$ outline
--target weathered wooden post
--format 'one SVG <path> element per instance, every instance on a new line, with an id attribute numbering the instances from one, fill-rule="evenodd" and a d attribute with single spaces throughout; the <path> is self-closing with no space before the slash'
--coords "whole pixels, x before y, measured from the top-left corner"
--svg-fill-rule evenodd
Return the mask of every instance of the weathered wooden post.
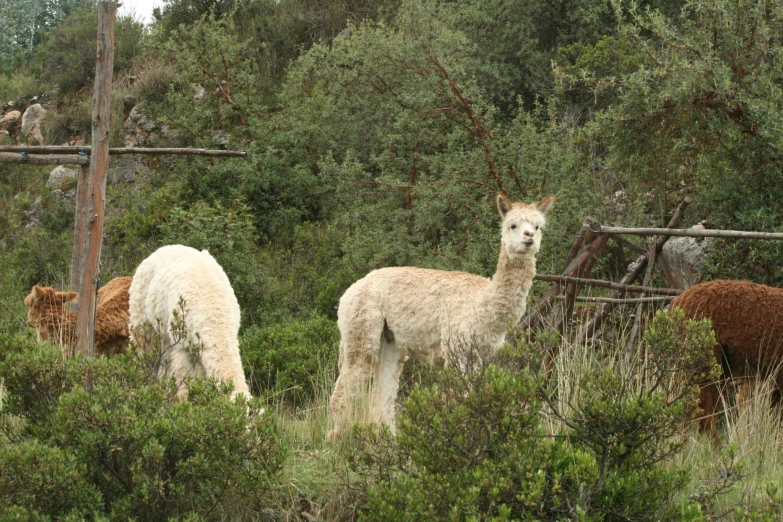
<path id="1" fill-rule="evenodd" d="M 106 178 L 109 156 L 109 124 L 114 52 L 114 30 L 117 2 L 99 1 L 97 5 L 98 18 L 97 39 L 97 59 L 93 100 L 92 125 L 92 148 L 89 170 L 82 168 L 77 191 L 77 205 L 72 264 L 71 287 L 77 287 L 79 293 L 75 352 L 88 357 L 94 357 L 96 298 L 99 279 L 105 202 Z"/>
<path id="2" fill-rule="evenodd" d="M 86 206 L 89 201 L 89 193 L 86 189 L 89 185 L 90 167 L 89 162 L 80 166 L 80 170 L 77 185 L 77 194 L 75 210 L 74 231 L 73 247 L 72 249 L 70 282 L 69 289 L 73 292 L 81 292 L 82 288 L 81 266 L 80 262 L 82 258 L 82 248 L 85 242 L 85 236 L 87 229 L 86 225 L 89 221 L 89 217 Z M 78 303 L 74 305 L 76 310 L 78 310 Z"/>

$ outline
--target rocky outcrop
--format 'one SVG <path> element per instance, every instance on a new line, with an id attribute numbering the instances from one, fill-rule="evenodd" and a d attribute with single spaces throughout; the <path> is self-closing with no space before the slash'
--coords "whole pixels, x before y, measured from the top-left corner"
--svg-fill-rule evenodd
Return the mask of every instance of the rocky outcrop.
<path id="1" fill-rule="evenodd" d="M 130 112 L 124 124 L 125 142 L 125 147 L 148 147 L 157 145 L 162 141 L 167 144 L 171 143 L 176 141 L 176 132 L 171 129 L 165 124 L 161 124 L 147 114 L 142 105 L 136 105 Z"/>
<path id="2" fill-rule="evenodd" d="M 74 201 L 76 196 L 76 191 L 78 180 L 78 173 L 76 170 L 67 168 L 63 166 L 58 166 L 51 172 L 46 185 L 51 188 L 55 196 L 58 201 L 70 203 Z"/>
<path id="3" fill-rule="evenodd" d="M 681 289 L 687 289 L 700 282 L 703 272 L 705 260 L 708 256 L 713 243 L 713 238 L 672 237 L 663 245 L 662 254 L 659 260 L 662 269 L 668 286 Z M 704 229 L 703 224 L 696 224 L 692 229 Z"/>
<path id="4" fill-rule="evenodd" d="M 21 131 L 23 135 L 36 141 L 40 144 L 44 143 L 43 137 L 41 131 L 40 125 L 43 118 L 47 112 L 41 104 L 35 103 L 27 108 L 22 116 L 21 127 Z"/>
<path id="5" fill-rule="evenodd" d="M 29 208 L 23 212 L 23 224 L 25 232 L 29 233 L 34 229 L 39 227 L 43 210 L 43 204 L 42 199 L 39 195 L 31 204 Z"/>
<path id="6" fill-rule="evenodd" d="M 120 155 L 113 158 L 109 165 L 107 174 L 109 185 L 115 185 L 119 184 L 128 185 L 132 185 L 139 179 L 148 179 L 152 174 L 152 170 L 144 164 L 143 156 L 135 155 Z"/>
<path id="7" fill-rule="evenodd" d="M 58 166 L 51 172 L 47 182 L 47 186 L 53 189 L 58 189 L 67 191 L 75 188 L 78 180 L 78 171 L 62 166 Z"/>
<path id="8" fill-rule="evenodd" d="M 0 133 L 8 135 L 9 134 L 17 134 L 21 123 L 22 113 L 17 110 L 12 110 L 2 115 L 0 119 Z"/>

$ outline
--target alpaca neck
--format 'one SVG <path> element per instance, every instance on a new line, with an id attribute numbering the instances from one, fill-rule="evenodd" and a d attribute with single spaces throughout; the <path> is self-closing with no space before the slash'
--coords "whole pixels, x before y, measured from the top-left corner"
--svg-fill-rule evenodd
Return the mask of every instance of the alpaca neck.
<path id="1" fill-rule="evenodd" d="M 502 246 L 495 274 L 485 291 L 485 306 L 495 315 L 518 320 L 525 310 L 527 296 L 536 272 L 536 259 L 534 255 L 523 255 L 513 259 L 509 258 L 504 247 Z"/>

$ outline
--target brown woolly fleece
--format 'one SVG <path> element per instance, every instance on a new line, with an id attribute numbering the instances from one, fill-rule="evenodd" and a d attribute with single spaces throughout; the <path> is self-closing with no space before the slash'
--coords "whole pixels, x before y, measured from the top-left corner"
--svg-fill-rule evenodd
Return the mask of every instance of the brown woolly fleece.
<path id="1" fill-rule="evenodd" d="M 728 280 L 718 280 L 693 286 L 672 301 L 671 306 L 683 309 L 687 317 L 694 319 L 710 318 L 718 343 L 712 350 L 723 369 L 723 384 L 733 379 L 740 383 L 755 378 L 766 378 L 773 372 L 777 372 L 777 396 L 783 389 L 783 374 L 779 367 L 783 357 L 783 290 L 746 281 Z M 722 412 L 720 383 L 708 382 L 701 386 L 700 403 L 705 415 L 699 420 L 699 431 L 711 431 L 713 437 L 717 435 L 715 424 L 717 416 Z"/>
<path id="2" fill-rule="evenodd" d="M 75 341 L 74 329 L 76 321 L 76 313 L 66 309 L 65 304 L 77 301 L 78 294 L 74 292 L 59 292 L 50 287 L 43 287 L 35 285 L 23 303 L 28 306 L 28 324 L 36 329 L 39 341 L 49 340 L 60 344 L 66 353 L 70 355 Z M 98 290 L 97 299 L 95 346 L 96 355 L 112 356 L 122 352 L 127 348 L 129 341 L 129 289 L 132 281 L 132 277 L 119 277 L 111 280 L 103 287 Z"/>

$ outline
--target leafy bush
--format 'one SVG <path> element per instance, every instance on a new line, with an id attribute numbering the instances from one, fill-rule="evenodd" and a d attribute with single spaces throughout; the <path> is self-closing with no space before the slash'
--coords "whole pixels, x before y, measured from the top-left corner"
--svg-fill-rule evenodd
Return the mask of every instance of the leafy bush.
<path id="1" fill-rule="evenodd" d="M 44 38 L 43 43 L 35 50 L 36 60 L 41 64 L 43 81 L 58 85 L 63 93 L 73 92 L 88 85 L 94 76 L 96 57 L 97 25 L 97 11 L 93 9 L 79 9 L 69 15 L 67 19 Z M 134 57 L 141 53 L 144 36 L 143 24 L 129 16 L 119 16 L 115 23 L 115 42 L 114 71 L 123 70 Z"/>
<path id="2" fill-rule="evenodd" d="M 738 3 L 732 0 L 692 0 L 670 16 L 632 4 L 622 15 L 619 26 L 622 41 L 633 41 L 635 66 L 626 60 L 607 61 L 602 75 L 591 80 L 596 97 L 610 94 L 618 100 L 597 115 L 598 141 L 607 149 L 603 157 L 607 168 L 615 173 L 621 183 L 656 198 L 658 204 L 667 207 L 684 192 L 697 196 L 689 213 L 709 221 L 715 228 L 772 231 L 780 230 L 780 202 L 783 196 L 778 154 L 783 125 L 779 115 L 783 106 L 783 92 L 780 88 L 783 27 L 778 22 L 783 14 L 783 6 L 777 2 Z M 783 269 L 780 245 L 772 243 L 732 243 L 715 249 L 712 275 L 725 278 L 743 277 L 778 286 L 783 283 Z M 594 59 L 597 48 L 585 47 L 584 60 Z"/>
<path id="3" fill-rule="evenodd" d="M 694 386 L 705 381 L 719 378 L 721 371 L 721 367 L 713 352 L 713 348 L 717 343 L 709 318 L 694 320 L 688 319 L 681 307 L 669 310 L 659 310 L 644 335 L 644 343 L 648 346 L 652 359 L 652 366 L 647 374 L 656 384 L 665 387 L 667 392 L 678 394 L 695 392 Z"/>
<path id="4" fill-rule="evenodd" d="M 498 520 L 521 519 L 557 520 L 582 507 L 583 499 L 568 497 L 580 488 L 578 484 L 595 482 L 597 465 L 591 456 L 583 452 L 571 452 L 567 444 L 546 438 L 540 413 L 541 403 L 536 383 L 527 371 L 517 374 L 492 366 L 478 374 L 465 376 L 452 371 L 442 371 L 440 383 L 429 387 L 416 387 L 406 401 L 395 436 L 368 430 L 362 434 L 365 444 L 353 462 L 354 468 L 370 481 L 363 517 L 369 520 L 424 520 L 485 519 Z"/>
<path id="5" fill-rule="evenodd" d="M 160 107 L 177 130 L 181 138 L 189 140 L 197 145 L 215 145 L 217 131 L 222 131 L 222 136 L 248 137 L 249 121 L 258 117 L 263 107 L 257 103 L 257 77 L 255 64 L 249 57 L 249 42 L 240 38 L 231 17 L 218 18 L 216 13 L 210 13 L 189 25 L 178 28 L 160 47 L 161 56 L 175 71 L 165 105 Z M 194 96 L 200 87 L 205 90 L 199 99 Z"/>
<path id="6" fill-rule="evenodd" d="M 168 221 L 162 224 L 162 244 L 183 244 L 200 250 L 205 249 L 211 253 L 226 272 L 245 316 L 251 317 L 258 304 L 262 290 L 259 286 L 260 270 L 254 261 L 256 248 L 255 243 L 256 234 L 249 207 L 240 201 L 235 201 L 229 209 L 217 202 L 212 206 L 205 203 L 197 203 L 190 209 L 175 207 L 169 211 Z"/>
<path id="7" fill-rule="evenodd" d="M 87 517 L 100 510 L 102 503 L 101 495 L 97 488 L 88 482 L 84 463 L 79 461 L 69 452 L 32 439 L 16 444 L 0 444 L 0 518 L 14 519 L 13 513 L 24 513 L 26 518 L 63 517 L 75 520 Z"/>
<path id="8" fill-rule="evenodd" d="M 81 138 L 88 142 L 91 138 L 92 124 L 92 100 L 86 100 L 70 106 L 64 105 L 59 108 L 48 111 L 41 123 L 41 131 L 46 144 L 66 144 L 70 138 L 75 137 Z"/>
<path id="9" fill-rule="evenodd" d="M 0 442 L 6 455 L 0 468 L 14 462 L 29 461 L 31 448 L 43 445 L 40 475 L 60 469 L 64 477 L 72 479 L 70 495 L 63 496 L 57 505 L 49 495 L 25 496 L 13 489 L 0 488 L 0 505 L 19 505 L 31 512 L 49 513 L 58 518 L 73 512 L 70 499 L 82 499 L 85 511 L 98 505 L 103 516 L 149 520 L 167 520 L 173 517 L 243 518 L 263 507 L 286 455 L 273 415 L 263 414 L 257 400 L 230 399 L 230 385 L 194 378 L 189 384 L 188 401 L 178 401 L 174 382 L 156 378 L 160 370 L 159 351 L 90 360 L 62 359 L 58 350 L 49 344 L 36 346 L 27 338 L 0 336 L 0 372 L 8 393 L 0 416 Z M 62 484 L 53 478 L 41 485 L 54 495 Z M 25 484 L 32 485 L 39 475 L 33 472 L 25 475 Z"/>
<path id="10" fill-rule="evenodd" d="M 339 334 L 335 322 L 322 316 L 315 316 L 310 319 L 293 321 L 287 324 L 263 328 L 251 327 L 243 333 L 240 343 L 240 349 L 244 367 L 254 394 L 263 394 L 271 391 L 285 392 L 284 397 L 298 404 L 311 401 L 327 377 L 331 378 L 337 364 Z"/>
<path id="11" fill-rule="evenodd" d="M 364 274 L 352 265 L 350 257 L 343 253 L 344 235 L 338 227 L 326 224 L 307 223 L 294 227 L 292 236 L 283 241 L 264 247 L 259 254 L 259 263 L 263 268 L 263 302 L 257 311 L 258 325 L 265 326 L 286 322 L 292 318 L 306 319 L 313 313 L 335 320 L 338 300 L 347 287 Z"/>
<path id="12" fill-rule="evenodd" d="M 12 211 L 24 215 L 27 226 L 9 232 L 7 239 L 7 250 L 2 253 L 21 284 L 28 290 L 33 284 L 59 282 L 66 273 L 70 259 L 61 253 L 70 251 L 72 246 L 74 211 L 67 204 L 57 201 L 52 192 L 47 188 L 39 191 L 39 197 L 19 197 Z"/>
<path id="13" fill-rule="evenodd" d="M 467 374 L 454 368 L 441 369 L 436 383 L 413 388 L 398 419 L 396 435 L 373 428 L 357 430 L 361 448 L 351 459 L 353 468 L 366 480 L 367 502 L 362 515 L 366 520 L 602 520 L 659 520 L 673 511 L 675 493 L 688 481 L 688 473 L 669 459 L 683 445 L 682 428 L 697 399 L 695 390 L 671 398 L 656 381 L 639 389 L 637 377 L 601 364 L 582 367 L 579 393 L 566 399 L 544 388 L 528 369 L 518 370 L 518 363 L 530 355 L 516 352 L 530 347 L 523 343 L 516 347 L 505 347 L 496 362 L 511 364 L 513 371 L 494 364 Z M 708 341 L 686 345 L 701 354 Z"/>
<path id="14" fill-rule="evenodd" d="M 34 96 L 40 94 L 41 86 L 34 76 L 20 72 L 10 74 L 0 73 L 0 90 L 4 95 L 5 100 L 3 103 L 10 101 L 18 102 L 24 100 L 28 100 Z"/>

